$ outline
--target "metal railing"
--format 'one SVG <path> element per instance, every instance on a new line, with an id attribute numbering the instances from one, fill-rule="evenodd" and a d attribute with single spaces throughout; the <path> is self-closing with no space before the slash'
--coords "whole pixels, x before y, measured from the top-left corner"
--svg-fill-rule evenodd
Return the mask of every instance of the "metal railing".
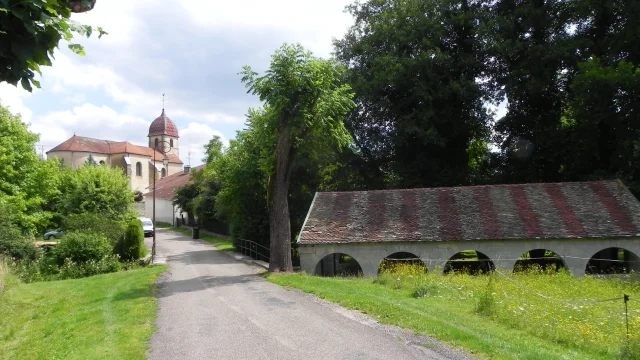
<path id="1" fill-rule="evenodd" d="M 270 258 L 270 249 L 262 245 L 250 240 L 242 239 L 236 239 L 236 249 L 242 254 L 250 257 L 256 260 L 260 260 L 264 261 L 268 263 Z"/>

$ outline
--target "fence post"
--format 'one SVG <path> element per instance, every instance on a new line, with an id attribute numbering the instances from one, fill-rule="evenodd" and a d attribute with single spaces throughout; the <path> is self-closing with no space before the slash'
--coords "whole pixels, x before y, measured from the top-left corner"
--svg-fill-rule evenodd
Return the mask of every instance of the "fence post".
<path id="1" fill-rule="evenodd" d="M 628 311 L 628 307 L 629 295 L 625 294 L 624 295 L 625 312 L 626 324 L 626 329 L 627 341 L 629 338 L 629 328 Z"/>

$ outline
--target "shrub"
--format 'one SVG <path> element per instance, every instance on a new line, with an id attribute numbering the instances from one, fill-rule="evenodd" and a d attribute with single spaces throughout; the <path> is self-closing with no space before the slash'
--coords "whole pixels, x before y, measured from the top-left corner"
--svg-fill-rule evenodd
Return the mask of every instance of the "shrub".
<path id="1" fill-rule="evenodd" d="M 65 235 L 52 252 L 55 259 L 58 265 L 63 265 L 67 259 L 77 263 L 82 263 L 90 261 L 98 261 L 111 254 L 113 247 L 110 241 L 104 235 L 97 233 L 88 233 L 72 232 Z"/>
<path id="2" fill-rule="evenodd" d="M 134 219 L 128 225 L 124 236 L 118 243 L 113 251 L 122 259 L 126 261 L 135 260 L 144 257 L 146 254 L 146 249 L 144 243 L 144 233 L 142 228 L 142 224 L 138 219 Z"/>
<path id="3" fill-rule="evenodd" d="M 11 258 L 20 260 L 23 259 L 35 259 L 37 255 L 38 251 L 33 241 L 18 236 L 18 237 L 11 239 L 0 239 L 0 254 L 3 254 Z"/>
<path id="4" fill-rule="evenodd" d="M 68 258 L 64 260 L 63 264 L 59 266 L 45 257 L 40 257 L 34 260 L 14 261 L 11 265 L 12 273 L 25 283 L 81 278 L 100 274 L 116 272 L 125 269 L 135 268 L 136 264 L 121 264 L 117 255 L 108 255 L 98 260 L 91 260 L 81 263 L 77 263 L 72 261 Z"/>
<path id="5" fill-rule="evenodd" d="M 79 231 L 82 232 L 90 232 L 102 235 L 111 241 L 112 244 L 115 244 L 122 239 L 125 231 L 125 226 L 126 222 L 122 220 L 113 220 L 96 214 L 88 213 L 81 214 L 74 214 L 66 216 L 63 221 L 63 226 L 64 231 L 69 232 Z"/>

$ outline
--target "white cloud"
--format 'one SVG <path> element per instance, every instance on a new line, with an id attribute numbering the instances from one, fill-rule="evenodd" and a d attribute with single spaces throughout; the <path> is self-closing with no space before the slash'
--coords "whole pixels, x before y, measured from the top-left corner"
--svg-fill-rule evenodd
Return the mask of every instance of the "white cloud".
<path id="1" fill-rule="evenodd" d="M 192 166 L 196 166 L 202 163 L 202 160 L 205 156 L 205 151 L 204 146 L 215 136 L 219 136 L 225 147 L 228 146 L 228 140 L 221 132 L 214 130 L 206 124 L 191 122 L 186 129 L 179 130 L 180 136 L 180 156 L 183 161 L 186 164 L 190 163 Z"/>
<path id="2" fill-rule="evenodd" d="M 0 102 L 3 106 L 8 107 L 11 112 L 15 114 L 20 114 L 23 121 L 29 123 L 32 117 L 32 111 L 24 105 L 23 99 L 32 96 L 29 92 L 21 88 L 17 88 L 14 86 L 7 83 L 0 83 Z"/>
<path id="3" fill-rule="evenodd" d="M 52 112 L 44 116 L 34 118 L 32 123 L 31 130 L 41 135 L 40 144 L 44 146 L 45 151 L 68 139 L 75 133 L 76 135 L 115 141 L 128 141 L 140 145 L 147 145 L 147 135 L 150 122 L 138 117 L 118 113 L 114 110 L 106 106 L 100 106 L 86 103 L 80 106 L 76 106 L 72 110 Z"/>

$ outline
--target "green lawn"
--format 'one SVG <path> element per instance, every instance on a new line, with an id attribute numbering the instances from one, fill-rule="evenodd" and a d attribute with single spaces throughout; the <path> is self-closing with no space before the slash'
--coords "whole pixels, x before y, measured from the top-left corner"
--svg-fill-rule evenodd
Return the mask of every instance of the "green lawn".
<path id="1" fill-rule="evenodd" d="M 385 274 L 378 278 L 327 278 L 296 274 L 267 274 L 268 280 L 279 285 L 293 287 L 370 315 L 382 322 L 414 330 L 418 334 L 433 336 L 449 344 L 491 359 L 532 359 L 540 360 L 563 359 L 640 359 L 640 347 L 634 347 L 635 356 L 621 357 L 620 352 L 625 343 L 624 304 L 621 300 L 598 304 L 565 304 L 548 300 L 534 295 L 499 277 L 494 277 L 490 289 L 487 276 L 453 275 L 445 276 L 438 274 L 402 276 Z M 640 301 L 640 285 L 623 281 L 573 277 L 569 275 L 523 275 L 511 275 L 512 279 L 548 296 L 564 299 L 600 299 L 621 296 L 625 292 Z M 629 309 L 631 330 L 634 346 L 638 346 L 640 339 L 640 302 L 629 302 Z M 482 316 L 479 309 L 485 310 Z"/>
<path id="2" fill-rule="evenodd" d="M 0 359 L 84 359 L 145 359 L 149 341 L 155 329 L 154 325 L 157 307 L 153 284 L 159 275 L 165 270 L 167 266 L 154 266 L 140 269 L 96 276 L 80 279 L 22 284 L 9 275 L 4 293 L 0 301 Z"/>
<path id="3" fill-rule="evenodd" d="M 223 251 L 234 251 L 235 249 L 232 239 L 225 239 L 212 236 L 201 233 L 199 238 L 215 246 L 218 250 Z M 179 232 L 186 235 L 191 236 L 193 231 L 189 228 L 179 228 L 168 226 L 164 228 L 174 231 Z"/>

